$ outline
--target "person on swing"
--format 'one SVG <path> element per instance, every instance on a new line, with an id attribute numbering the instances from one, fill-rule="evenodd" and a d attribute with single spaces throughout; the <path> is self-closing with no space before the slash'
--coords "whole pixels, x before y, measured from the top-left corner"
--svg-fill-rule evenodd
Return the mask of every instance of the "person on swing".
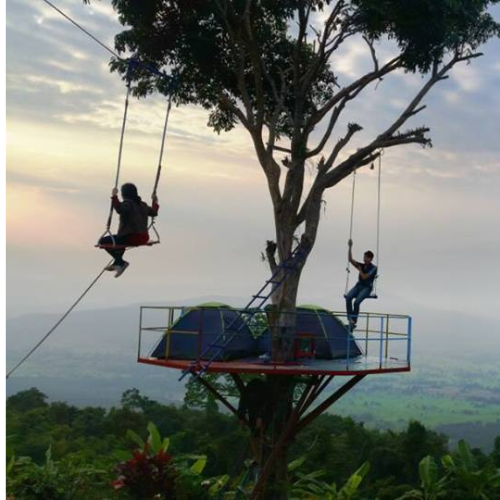
<path id="1" fill-rule="evenodd" d="M 358 283 L 345 295 L 347 314 L 350 329 L 356 328 L 361 302 L 370 296 L 373 290 L 373 286 L 377 273 L 377 267 L 372 263 L 374 256 L 373 252 L 368 250 L 364 254 L 362 263 L 353 259 L 352 252 L 353 241 L 349 238 L 348 245 L 348 260 L 359 272 Z"/>
<path id="2" fill-rule="evenodd" d="M 157 217 L 159 207 L 156 195 L 152 195 L 152 206 L 148 206 L 145 202 L 143 202 L 138 194 L 137 187 L 131 183 L 122 184 L 121 190 L 121 194 L 123 201 L 118 200 L 118 188 L 113 188 L 111 197 L 114 210 L 120 215 L 119 226 L 117 234 L 112 236 L 105 236 L 100 239 L 99 244 L 104 245 L 115 245 L 121 248 L 104 248 L 114 258 L 114 262 L 105 269 L 109 271 L 116 271 L 115 277 L 120 277 L 129 265 L 123 258 L 125 250 L 124 246 L 138 246 L 146 244 L 149 240 L 148 227 L 148 217 Z"/>

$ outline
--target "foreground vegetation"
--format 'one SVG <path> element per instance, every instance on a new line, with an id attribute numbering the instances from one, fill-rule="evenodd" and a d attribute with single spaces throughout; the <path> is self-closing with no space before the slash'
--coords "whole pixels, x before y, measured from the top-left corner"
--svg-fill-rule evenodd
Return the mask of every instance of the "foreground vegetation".
<path id="1" fill-rule="evenodd" d="M 164 405 L 143 396 L 135 389 L 124 392 L 120 406 L 106 410 L 96 407 L 77 408 L 62 402 L 48 402 L 45 395 L 34 388 L 9 397 L 7 401 L 7 493 L 18 499 L 58 499 L 164 498 L 173 499 L 244 498 L 255 477 L 246 443 L 248 434 L 233 417 L 220 413 L 213 404 L 194 409 Z M 500 499 L 500 437 L 496 438 L 493 452 L 487 455 L 463 442 L 450 454 L 446 436 L 429 430 L 417 422 L 410 422 L 403 432 L 369 430 L 350 419 L 325 414 L 297 438 L 291 449 L 289 499 L 346 499 L 351 498 L 384 500 L 405 499 Z"/>

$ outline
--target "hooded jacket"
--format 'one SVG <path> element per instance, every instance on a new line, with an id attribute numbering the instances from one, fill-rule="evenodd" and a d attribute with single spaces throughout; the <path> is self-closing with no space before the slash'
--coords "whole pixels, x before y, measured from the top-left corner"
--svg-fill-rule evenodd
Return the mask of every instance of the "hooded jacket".
<path id="1" fill-rule="evenodd" d="M 113 196 L 112 201 L 113 207 L 120 216 L 119 226 L 117 234 L 120 236 L 129 236 L 138 240 L 136 244 L 146 243 L 149 239 L 148 230 L 148 217 L 157 217 L 159 206 L 155 201 L 151 207 L 144 202 L 125 199 L 122 203 L 117 196 Z"/>

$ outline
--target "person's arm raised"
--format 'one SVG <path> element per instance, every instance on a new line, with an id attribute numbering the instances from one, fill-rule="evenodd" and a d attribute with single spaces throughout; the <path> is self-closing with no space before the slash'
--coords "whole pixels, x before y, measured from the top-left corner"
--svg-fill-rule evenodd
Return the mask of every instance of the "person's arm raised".
<path id="1" fill-rule="evenodd" d="M 118 187 L 117 189 L 116 187 L 112 189 L 111 198 L 112 202 L 112 206 L 119 215 L 122 211 L 121 208 L 122 208 L 122 204 L 119 199 L 118 196 Z"/>
<path id="2" fill-rule="evenodd" d="M 149 209 L 148 215 L 152 217 L 157 217 L 159 208 L 158 199 L 156 195 L 152 195 L 152 206 L 147 208 Z"/>
<path id="3" fill-rule="evenodd" d="M 360 264 L 352 258 L 352 249 L 353 243 L 352 239 L 349 239 L 348 242 L 348 259 L 349 261 L 355 268 L 359 270 L 360 268 Z"/>

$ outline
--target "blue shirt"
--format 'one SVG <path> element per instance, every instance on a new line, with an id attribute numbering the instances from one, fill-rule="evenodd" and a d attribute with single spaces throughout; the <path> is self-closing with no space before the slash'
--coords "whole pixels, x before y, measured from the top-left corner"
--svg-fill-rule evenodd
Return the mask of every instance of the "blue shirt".
<path id="1" fill-rule="evenodd" d="M 356 263 L 361 266 L 361 273 L 370 275 L 365 279 L 363 279 L 360 273 L 358 279 L 358 283 L 366 287 L 372 288 L 375 279 L 377 275 L 377 267 L 373 264 L 366 264 L 359 262 Z"/>

